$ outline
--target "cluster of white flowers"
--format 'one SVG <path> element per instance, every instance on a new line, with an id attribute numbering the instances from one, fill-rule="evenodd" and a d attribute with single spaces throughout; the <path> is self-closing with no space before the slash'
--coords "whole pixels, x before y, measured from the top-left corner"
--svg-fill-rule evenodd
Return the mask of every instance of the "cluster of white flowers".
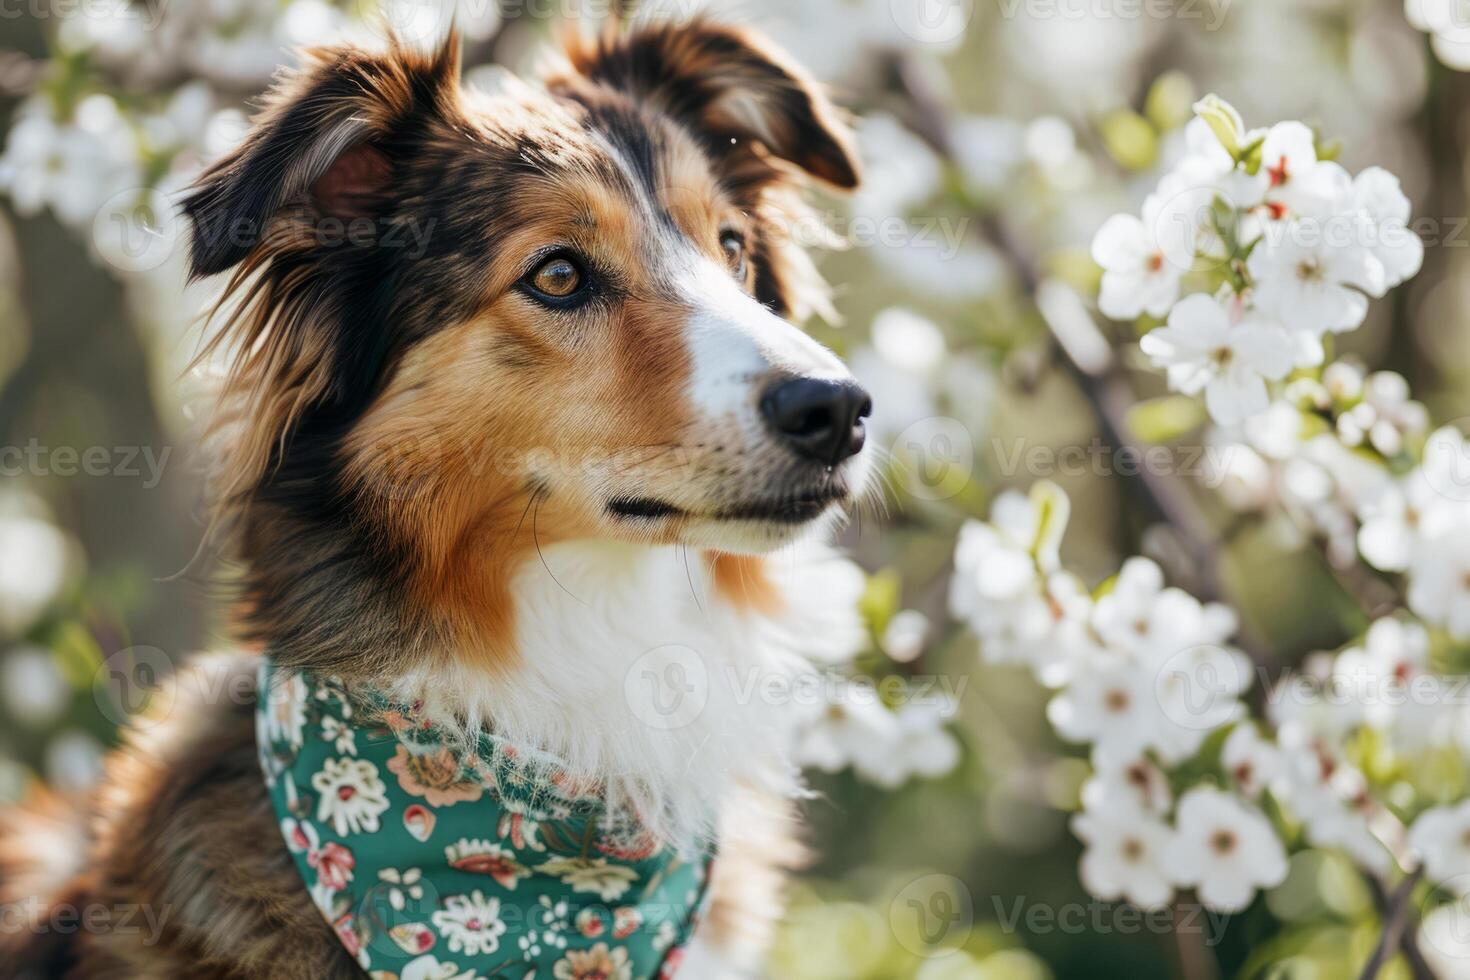
<path id="1" fill-rule="evenodd" d="M 996 499 L 989 522 L 970 521 L 960 532 L 950 610 L 976 633 L 984 660 L 1028 666 L 1040 683 L 1056 690 L 1047 713 L 1060 736 L 1089 746 L 1094 774 L 1084 786 L 1073 830 L 1086 845 L 1080 869 L 1083 882 L 1097 897 L 1152 907 L 1168 903 L 1178 888 L 1193 888 L 1206 906 L 1227 911 L 1243 909 L 1260 889 L 1280 884 L 1287 871 L 1285 842 L 1300 837 L 1313 847 L 1336 849 L 1379 877 L 1422 864 L 1430 880 L 1470 894 L 1470 803 L 1424 807 L 1442 797 L 1444 766 L 1459 772 L 1470 746 L 1470 697 L 1462 678 L 1443 676 L 1431 664 L 1432 627 L 1402 614 L 1377 619 L 1358 642 L 1334 654 L 1315 655 L 1267 692 L 1267 718 L 1251 719 L 1240 699 L 1252 682 L 1252 665 L 1227 642 L 1236 624 L 1231 610 L 1164 586 L 1159 566 L 1144 558 L 1130 558 L 1117 575 L 1094 592 L 1060 565 L 1059 548 L 1070 504 L 1054 485 L 1040 483 L 1026 496 L 1010 490 Z M 1433 522 L 1444 497 L 1424 495 L 1413 496 Z M 1435 622 L 1453 633 L 1456 621 Z"/>
<path id="2" fill-rule="evenodd" d="M 1060 564 L 1058 550 L 1071 506 L 1061 489 L 1043 481 L 1026 496 L 1010 490 L 996 499 L 989 522 L 969 521 L 960 533 L 949 608 L 979 636 L 981 656 L 991 662 L 1025 664 L 1042 684 L 1054 690 L 1047 717 L 1063 738 L 1090 746 L 1094 775 L 1082 791 L 1083 810 L 1073 828 L 1088 846 L 1080 867 L 1084 882 L 1097 896 L 1152 907 L 1168 903 L 1176 887 L 1194 887 L 1207 905 L 1228 911 L 1245 907 L 1259 888 L 1279 883 L 1287 872 L 1284 851 L 1270 822 L 1246 795 L 1207 785 L 1192 786 L 1176 802 L 1166 771 L 1200 755 L 1211 732 L 1236 723 L 1245 713 L 1239 698 L 1251 684 L 1251 664 L 1229 641 L 1237 625 L 1231 610 L 1164 585 L 1161 569 L 1149 559 L 1134 557 L 1096 595 Z"/>
<path id="3" fill-rule="evenodd" d="M 1203 396 L 1212 417 L 1221 424 L 1236 424 L 1268 410 L 1271 400 L 1267 382 L 1283 380 L 1293 369 L 1322 365 L 1325 336 L 1358 328 L 1366 316 L 1369 301 L 1418 272 L 1424 246 L 1408 226 L 1410 206 L 1392 173 L 1373 167 L 1354 177 L 1325 155 L 1311 129 L 1298 122 L 1282 122 L 1266 130 L 1246 130 L 1234 110 L 1213 95 L 1200 102 L 1186 132 L 1187 151 L 1144 203 L 1141 216 L 1115 215 L 1098 230 L 1091 253 L 1103 272 L 1099 304 L 1104 315 L 1128 320 L 1146 314 L 1166 324 L 1145 334 L 1140 345 L 1156 366 L 1166 371 L 1171 389 Z"/>
<path id="4" fill-rule="evenodd" d="M 1272 512 L 1287 518 L 1284 526 L 1308 530 L 1324 539 L 1331 564 L 1342 567 L 1360 559 L 1380 572 L 1403 577 L 1406 604 L 1418 618 L 1460 640 L 1470 639 L 1470 555 L 1462 545 L 1470 533 L 1470 444 L 1457 429 L 1447 426 L 1432 430 L 1425 407 L 1412 399 L 1404 377 L 1389 371 L 1368 373 L 1348 362 L 1338 360 L 1316 375 L 1293 379 L 1265 413 L 1213 433 L 1220 450 L 1211 454 L 1218 466 L 1204 477 L 1220 488 L 1228 504 L 1242 511 Z"/>
<path id="5" fill-rule="evenodd" d="M 1434 881 L 1470 874 L 1470 804 L 1429 808 L 1404 832 L 1403 818 L 1423 806 L 1402 797 L 1416 766 L 1431 767 L 1470 749 L 1470 704 L 1461 683 L 1433 672 L 1429 632 L 1422 623 L 1398 615 L 1375 620 L 1359 644 L 1310 659 L 1301 673 L 1284 677 L 1268 694 L 1268 727 L 1249 717 L 1240 699 L 1252 682 L 1252 665 L 1227 642 L 1237 626 L 1231 610 L 1164 586 L 1160 568 L 1145 558 L 1133 558 L 1095 593 L 1062 567 L 1057 554 L 1070 505 L 1060 489 L 1042 482 L 1027 497 L 1010 490 L 996 499 L 989 522 L 970 521 L 960 532 L 950 609 L 977 634 L 983 659 L 1028 666 L 1043 685 L 1055 689 L 1047 715 L 1061 737 L 1089 746 L 1094 774 L 1084 786 L 1073 829 L 1086 846 L 1080 869 L 1083 882 L 1097 897 L 1152 907 L 1168 903 L 1179 888 L 1193 888 L 1205 905 L 1228 912 L 1246 907 L 1258 890 L 1281 883 L 1287 870 L 1285 835 L 1296 828 L 1311 846 L 1338 849 L 1367 871 L 1386 876 L 1393 869 L 1392 830 Z M 1365 744 L 1379 769 L 1391 764 L 1400 784 L 1392 807 L 1363 769 Z"/>
<path id="6" fill-rule="evenodd" d="M 793 699 L 801 715 L 797 728 L 795 758 L 797 764 L 833 774 L 850 768 L 859 778 L 884 788 L 895 789 L 913 777 L 936 778 L 953 770 L 960 760 L 960 745 L 950 728 L 958 708 L 957 698 L 934 678 L 927 683 L 893 673 L 894 664 L 915 660 L 922 651 L 931 626 L 926 616 L 915 610 L 902 610 L 889 617 L 875 650 L 859 610 L 869 580 L 854 563 L 834 559 L 824 580 L 811 575 L 796 587 L 812 592 L 808 602 L 795 597 L 800 607 L 829 610 L 829 621 L 821 631 L 829 638 L 802 637 L 802 649 L 825 670 L 819 697 Z M 872 677 L 855 670 L 859 658 L 875 667 Z"/>

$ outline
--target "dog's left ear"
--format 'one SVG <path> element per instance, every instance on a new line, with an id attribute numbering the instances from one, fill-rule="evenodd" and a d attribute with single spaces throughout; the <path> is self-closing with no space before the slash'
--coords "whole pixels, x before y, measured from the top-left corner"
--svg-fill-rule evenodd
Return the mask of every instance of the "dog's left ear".
<path id="1" fill-rule="evenodd" d="M 726 153 L 732 140 L 757 140 L 773 155 L 838 188 L 851 189 L 860 181 L 850 131 L 819 85 L 772 44 L 749 31 L 698 19 L 688 23 L 645 26 L 626 34 L 608 33 L 593 41 L 569 40 L 566 51 L 576 73 L 589 80 L 626 91 L 679 119 L 703 138 L 713 154 Z"/>

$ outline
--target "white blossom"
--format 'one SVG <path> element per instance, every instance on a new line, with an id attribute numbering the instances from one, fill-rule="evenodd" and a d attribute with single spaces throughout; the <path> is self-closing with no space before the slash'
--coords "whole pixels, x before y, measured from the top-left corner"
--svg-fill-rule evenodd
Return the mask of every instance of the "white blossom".
<path id="1" fill-rule="evenodd" d="M 1285 852 L 1268 820 L 1258 810 L 1236 796 L 1210 786 L 1197 786 L 1183 795 L 1176 810 L 1176 833 L 1164 851 L 1165 864 L 1176 885 L 1195 887 L 1204 904 L 1219 911 L 1237 912 L 1249 905 L 1258 888 L 1271 888 L 1284 881 L 1288 868 Z"/>
<path id="2" fill-rule="evenodd" d="M 1437 883 L 1460 879 L 1457 883 L 1462 892 L 1470 889 L 1470 799 L 1451 806 L 1439 806 L 1428 809 L 1415 820 L 1409 831 L 1409 844 L 1420 857 L 1427 877 Z"/>
<path id="3" fill-rule="evenodd" d="M 1157 818 L 1136 813 L 1088 810 L 1073 817 L 1070 828 L 1087 845 L 1079 864 L 1079 873 L 1083 884 L 1094 896 L 1109 901 L 1124 899 L 1143 909 L 1164 906 L 1174 894 L 1166 864 L 1166 854 L 1172 840 L 1172 832 L 1165 822 Z"/>
<path id="4" fill-rule="evenodd" d="M 1103 270 L 1098 306 L 1106 316 L 1121 320 L 1134 319 L 1142 313 L 1163 318 L 1179 298 L 1181 280 L 1188 267 L 1179 265 L 1177 253 L 1169 254 L 1159 237 L 1164 201 L 1154 194 L 1144 203 L 1142 220 L 1129 214 L 1114 215 L 1099 230 L 1092 244 L 1092 258 Z"/>
<path id="5" fill-rule="evenodd" d="M 1236 423 L 1265 410 L 1270 405 L 1265 379 L 1281 379 L 1289 370 L 1294 358 L 1292 342 L 1279 325 L 1249 315 L 1234 324 L 1230 313 L 1213 297 L 1195 293 L 1175 306 L 1165 327 L 1150 331 L 1141 341 L 1142 350 L 1167 371 L 1170 387 L 1190 395 L 1204 392 L 1210 415 L 1221 424 Z"/>

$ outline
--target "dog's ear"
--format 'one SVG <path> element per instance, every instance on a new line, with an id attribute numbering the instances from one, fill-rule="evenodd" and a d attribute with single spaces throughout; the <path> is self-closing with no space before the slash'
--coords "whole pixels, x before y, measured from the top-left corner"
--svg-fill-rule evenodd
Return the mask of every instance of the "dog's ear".
<path id="1" fill-rule="evenodd" d="M 623 90 L 679 119 L 704 139 L 713 153 L 726 152 L 732 140 L 758 141 L 773 155 L 838 188 L 851 189 L 860 181 L 849 129 L 820 86 L 772 44 L 749 31 L 698 19 L 688 23 L 644 26 L 624 35 L 613 30 L 594 40 L 569 39 L 566 46 L 572 68 L 583 78 Z"/>
<path id="2" fill-rule="evenodd" d="M 347 47 L 306 50 L 303 67 L 278 79 L 249 135 L 238 148 L 211 166 L 198 180 L 183 206 L 192 223 L 191 272 L 196 278 L 224 271 L 246 259 L 263 239 L 274 217 L 289 204 L 304 204 L 319 215 L 347 220 L 381 214 L 391 189 L 395 164 L 394 143 L 433 116 L 447 117 L 455 113 L 459 71 L 459 42 L 453 34 L 433 53 L 413 52 L 394 42 L 384 54 Z"/>

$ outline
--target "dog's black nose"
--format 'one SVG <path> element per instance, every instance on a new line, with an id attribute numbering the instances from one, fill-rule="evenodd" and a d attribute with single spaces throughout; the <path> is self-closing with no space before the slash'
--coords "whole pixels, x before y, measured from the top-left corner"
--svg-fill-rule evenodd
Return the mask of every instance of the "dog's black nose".
<path id="1" fill-rule="evenodd" d="M 862 449 L 865 439 L 864 419 L 871 413 L 872 403 L 869 394 L 854 381 L 838 381 L 810 378 L 779 381 L 765 392 L 761 401 L 762 413 L 777 435 L 801 456 L 832 466 L 856 454 Z"/>

